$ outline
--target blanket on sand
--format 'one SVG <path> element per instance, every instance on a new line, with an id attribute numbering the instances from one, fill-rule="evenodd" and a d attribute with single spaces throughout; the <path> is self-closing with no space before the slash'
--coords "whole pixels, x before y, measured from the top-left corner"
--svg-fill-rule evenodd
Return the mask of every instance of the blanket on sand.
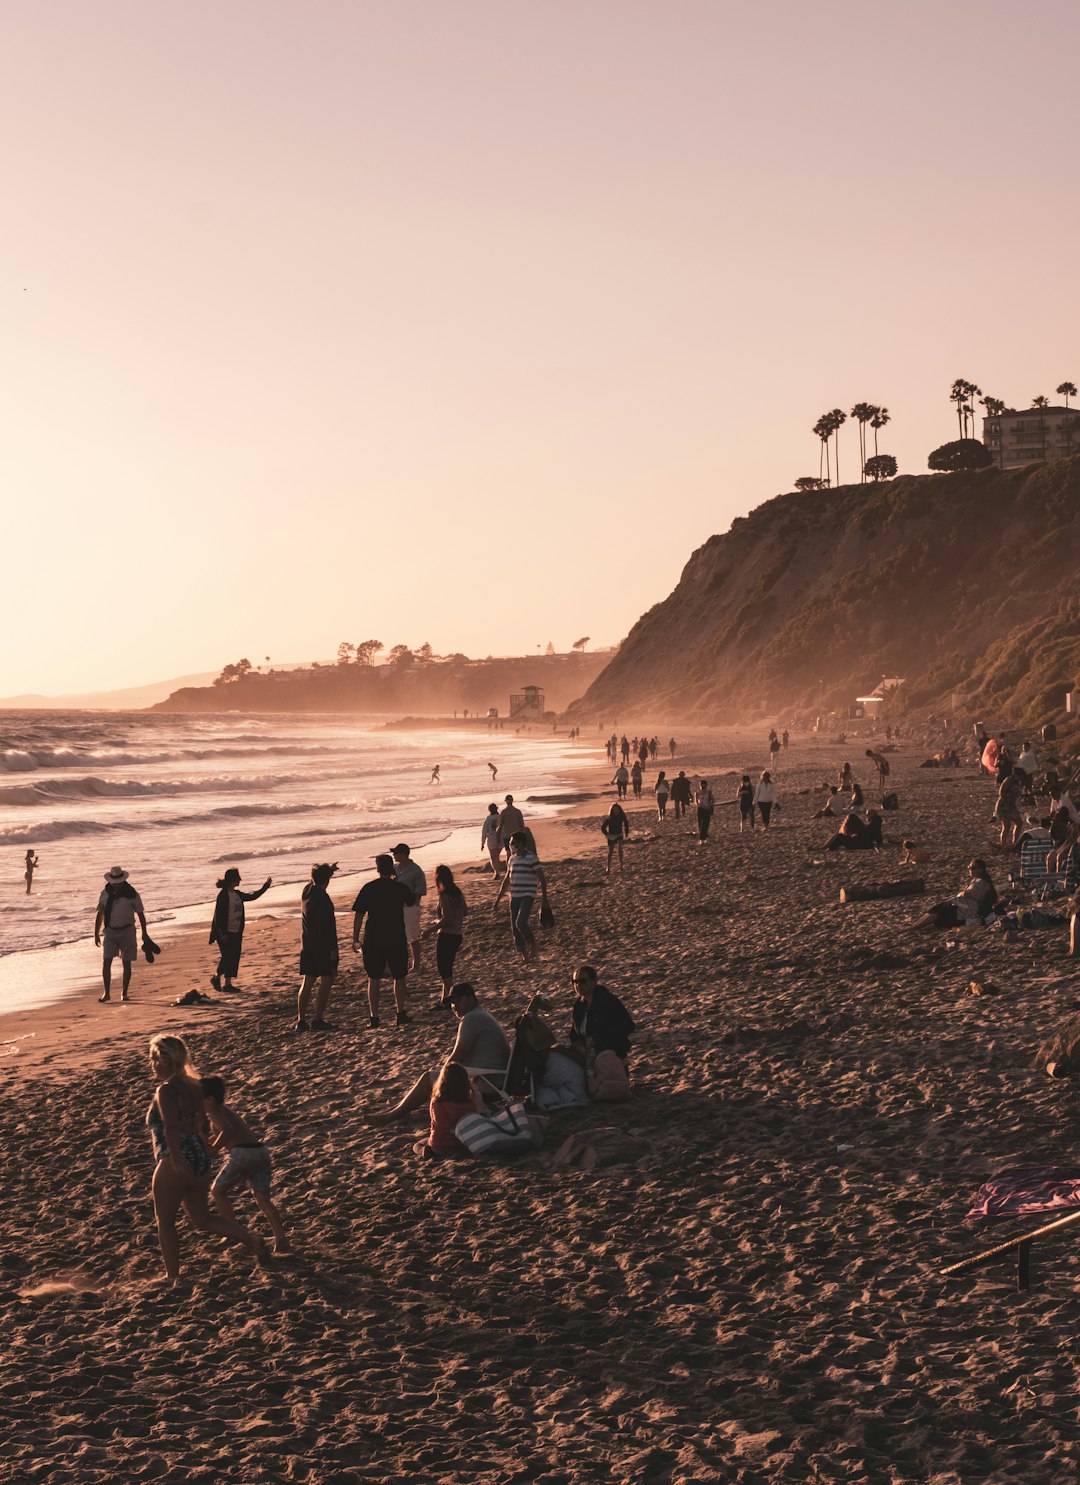
<path id="1" fill-rule="evenodd" d="M 992 1177 L 979 1188 L 965 1220 L 976 1223 L 999 1218 L 1042 1213 L 1080 1207 L 1080 1164 L 1060 1167 L 1009 1168 Z"/>

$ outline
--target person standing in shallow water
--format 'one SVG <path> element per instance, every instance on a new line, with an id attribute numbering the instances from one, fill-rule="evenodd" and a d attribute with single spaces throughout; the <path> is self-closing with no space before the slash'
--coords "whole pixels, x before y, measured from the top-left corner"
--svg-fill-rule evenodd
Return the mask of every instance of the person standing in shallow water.
<path id="1" fill-rule="evenodd" d="M 217 883 L 218 891 L 208 943 L 219 946 L 219 962 L 210 982 L 215 990 L 233 991 L 238 988 L 233 983 L 240 962 L 245 921 L 245 903 L 255 900 L 265 893 L 273 883 L 269 876 L 256 892 L 246 893 L 239 891 L 240 871 L 234 867 L 228 869 Z"/>
<path id="2" fill-rule="evenodd" d="M 330 1031 L 337 1029 L 324 1019 L 331 991 L 339 966 L 339 952 L 334 904 L 327 893 L 328 884 L 337 869 L 337 863 L 319 863 L 312 867 L 310 881 L 302 892 L 302 932 L 300 966 L 302 981 L 298 996 L 296 1030 L 300 1032 L 314 1031 Z M 313 1016 L 309 1018 L 314 993 Z"/>
<path id="3" fill-rule="evenodd" d="M 30 895 L 31 891 L 33 875 L 39 863 L 38 858 L 33 849 L 29 849 L 26 853 L 25 860 L 25 870 L 24 874 L 26 886 L 26 895 Z"/>

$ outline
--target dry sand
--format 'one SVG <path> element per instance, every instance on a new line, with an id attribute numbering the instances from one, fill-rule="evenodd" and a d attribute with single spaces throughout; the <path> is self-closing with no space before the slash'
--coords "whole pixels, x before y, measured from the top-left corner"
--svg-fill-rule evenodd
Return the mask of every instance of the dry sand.
<path id="1" fill-rule="evenodd" d="M 462 876 L 471 909 L 460 967 L 506 1025 L 540 986 L 569 1006 L 572 965 L 592 960 L 639 1020 L 632 1103 L 560 1115 L 541 1153 L 513 1164 L 422 1163 L 413 1152 L 424 1123 L 369 1131 L 360 1110 L 395 1095 L 449 1046 L 449 1028 L 434 1016 L 368 1033 L 358 965 L 349 953 L 331 1008 L 337 1035 L 293 1037 L 297 923 L 253 923 L 242 968 L 245 994 L 201 1009 L 164 1009 L 174 994 L 206 980 L 210 952 L 199 936 L 171 942 L 153 972 L 140 965 L 134 1005 L 54 1007 L 2 1065 L 0 1233 L 0 1479 L 15 1481 L 689 1481 L 1069 1481 L 1077 1474 L 1077 1253 L 1067 1238 L 1036 1249 L 1035 1290 L 1019 1297 L 1005 1265 L 948 1284 L 940 1266 L 1029 1222 L 973 1238 L 961 1223 L 973 1190 L 989 1172 L 1010 1164 L 1073 1161 L 1074 1089 L 1031 1068 L 1032 1049 L 1076 993 L 1062 930 L 1028 934 L 1014 945 L 987 931 L 913 936 L 906 926 L 926 904 L 953 893 L 972 850 L 990 854 L 993 785 L 974 773 L 917 772 L 914 748 L 893 756 L 902 812 L 884 817 L 890 842 L 910 832 L 933 848 L 926 897 L 840 907 L 839 884 L 895 877 L 900 846 L 828 860 L 820 849 L 830 830 L 797 791 L 823 779 L 846 750 L 796 741 L 779 771 L 785 802 L 775 831 L 740 837 L 732 808 L 718 808 L 711 844 L 700 849 L 684 824 L 633 804 L 625 874 L 605 878 L 597 805 L 560 852 L 557 830 L 541 838 L 558 919 L 532 972 L 515 969 L 490 878 Z M 226 1073 L 238 1105 L 274 1143 L 278 1194 L 300 1254 L 253 1272 L 247 1259 L 182 1227 L 186 1288 L 162 1290 L 149 1195 L 145 1037 L 165 1027 L 187 1035 L 201 1069 Z M 753 753 L 718 757 L 714 741 L 708 772 L 762 763 Z M 417 1006 L 435 993 L 430 946 Z M 1000 987 L 997 996 L 967 993 L 975 977 Z"/>

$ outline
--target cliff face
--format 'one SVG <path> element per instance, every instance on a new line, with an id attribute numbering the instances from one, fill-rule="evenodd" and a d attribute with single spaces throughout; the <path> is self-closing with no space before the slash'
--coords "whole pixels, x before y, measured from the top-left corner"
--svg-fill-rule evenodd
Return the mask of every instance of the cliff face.
<path id="1" fill-rule="evenodd" d="M 1080 674 L 1080 463 L 1080 456 L 1020 471 L 901 477 L 886 483 L 778 496 L 693 553 L 674 592 L 642 617 L 574 711 L 583 716 L 643 711 L 717 722 L 783 710 L 845 705 L 874 688 L 883 675 L 905 677 L 904 705 L 911 709 L 963 691 L 977 705 L 1032 722 L 1061 707 L 1061 694 Z"/>

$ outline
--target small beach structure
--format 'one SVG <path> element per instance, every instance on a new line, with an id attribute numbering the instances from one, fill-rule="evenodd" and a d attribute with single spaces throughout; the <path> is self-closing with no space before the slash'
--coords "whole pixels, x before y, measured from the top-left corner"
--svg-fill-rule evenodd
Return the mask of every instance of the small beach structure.
<path id="1" fill-rule="evenodd" d="M 543 716 L 545 705 L 545 694 L 543 688 L 533 685 L 525 685 L 520 694 L 511 694 L 509 716 L 510 720 L 538 720 Z"/>

